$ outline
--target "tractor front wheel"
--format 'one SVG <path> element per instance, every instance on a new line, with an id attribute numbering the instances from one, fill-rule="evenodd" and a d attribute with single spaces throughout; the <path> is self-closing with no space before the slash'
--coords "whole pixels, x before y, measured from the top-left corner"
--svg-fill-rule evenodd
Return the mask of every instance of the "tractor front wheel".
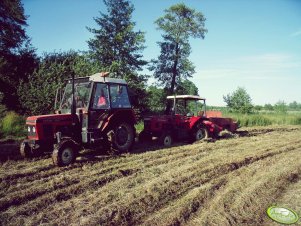
<path id="1" fill-rule="evenodd" d="M 55 145 L 54 150 L 52 154 L 52 158 L 54 165 L 59 166 L 66 166 L 71 164 L 74 163 L 78 153 L 78 147 L 73 140 L 64 140 L 59 143 Z"/>
<path id="2" fill-rule="evenodd" d="M 111 144 L 112 149 L 113 149 L 121 153 L 129 151 L 132 147 L 134 143 L 135 139 L 134 130 L 134 126 L 130 124 L 125 122 L 120 122 L 122 123 L 119 123 L 115 126 L 113 128 L 108 134 L 109 141 Z"/>
<path id="3" fill-rule="evenodd" d="M 167 147 L 171 146 L 173 141 L 172 137 L 170 133 L 164 133 L 160 136 L 159 141 L 162 145 Z"/>
<path id="4" fill-rule="evenodd" d="M 33 157 L 33 153 L 31 148 L 28 143 L 29 142 L 23 141 L 20 146 L 20 153 L 23 158 L 29 158 Z"/>
<path id="5" fill-rule="evenodd" d="M 208 138 L 209 134 L 208 136 L 208 130 L 203 126 L 198 127 L 200 128 L 196 128 L 193 134 L 193 141 L 197 141 Z"/>

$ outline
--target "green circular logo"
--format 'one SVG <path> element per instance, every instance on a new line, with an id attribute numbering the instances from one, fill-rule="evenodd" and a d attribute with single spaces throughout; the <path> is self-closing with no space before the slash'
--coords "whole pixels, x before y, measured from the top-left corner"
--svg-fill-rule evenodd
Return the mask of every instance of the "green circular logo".
<path id="1" fill-rule="evenodd" d="M 273 206 L 272 206 L 267 209 L 267 215 L 273 220 L 279 223 L 286 224 L 291 224 L 296 223 L 299 219 L 299 217 L 296 212 L 288 208 Z"/>

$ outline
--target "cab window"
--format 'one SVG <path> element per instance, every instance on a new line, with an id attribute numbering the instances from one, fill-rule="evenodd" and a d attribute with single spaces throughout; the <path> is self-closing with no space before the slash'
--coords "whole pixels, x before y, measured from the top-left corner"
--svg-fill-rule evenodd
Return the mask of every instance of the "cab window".
<path id="1" fill-rule="evenodd" d="M 111 84 L 110 87 L 111 105 L 112 108 L 129 108 L 131 107 L 128 95 L 127 88 L 125 85 L 115 84 Z"/>
<path id="2" fill-rule="evenodd" d="M 93 97 L 93 101 L 92 108 L 95 109 L 108 109 L 109 107 L 108 89 L 108 88 L 107 84 L 99 83 L 97 83 L 94 88 Z"/>

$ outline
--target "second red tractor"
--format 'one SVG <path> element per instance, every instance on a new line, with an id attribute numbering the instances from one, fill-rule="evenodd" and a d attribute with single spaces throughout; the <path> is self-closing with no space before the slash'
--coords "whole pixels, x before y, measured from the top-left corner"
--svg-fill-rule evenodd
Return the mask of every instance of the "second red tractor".
<path id="1" fill-rule="evenodd" d="M 172 107 L 167 114 L 159 116 L 155 115 L 144 118 L 144 130 L 140 133 L 139 138 L 141 140 L 150 140 L 154 137 L 157 137 L 162 144 L 166 146 L 170 146 L 174 140 L 187 140 L 192 142 L 211 137 L 215 139 L 221 131 L 226 129 L 231 132 L 235 132 L 238 126 L 231 118 L 227 118 L 221 117 L 221 112 L 217 111 L 206 111 L 206 99 L 193 95 L 176 95 L 174 96 L 168 96 L 166 101 L 170 101 L 173 103 L 169 103 Z"/>

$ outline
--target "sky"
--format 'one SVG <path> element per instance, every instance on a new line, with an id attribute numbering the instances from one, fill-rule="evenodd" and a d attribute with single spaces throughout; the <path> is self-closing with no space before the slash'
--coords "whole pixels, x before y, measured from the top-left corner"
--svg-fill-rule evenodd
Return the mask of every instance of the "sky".
<path id="1" fill-rule="evenodd" d="M 199 90 L 199 95 L 207 98 L 207 103 L 212 106 L 226 106 L 222 96 L 234 91 L 239 87 L 245 88 L 251 97 L 254 105 L 274 104 L 279 101 L 284 101 L 288 103 L 295 101 L 301 103 L 301 1 L 297 0 L 186 0 L 179 1 L 170 0 L 131 0 L 135 8 L 132 19 L 136 24 L 135 30 L 145 32 L 145 49 L 143 53 L 145 61 L 157 58 L 160 52 L 157 42 L 162 40 L 162 32 L 156 29 L 155 20 L 164 14 L 164 10 L 177 3 L 184 3 L 188 6 L 203 13 L 206 19 L 205 26 L 208 31 L 204 39 L 190 39 L 192 52 L 189 59 L 194 63 L 196 72 L 190 80 L 194 82 Z M 102 0 L 22 0 L 25 12 L 28 17 L 26 31 L 39 55 L 47 52 L 75 50 L 84 51 L 88 50 L 87 41 L 94 36 L 85 27 L 98 28 L 93 18 L 100 16 L 100 12 L 107 13 Z M 144 69 L 141 73 L 152 74 L 148 70 Z M 150 79 L 149 84 L 155 81 Z"/>

